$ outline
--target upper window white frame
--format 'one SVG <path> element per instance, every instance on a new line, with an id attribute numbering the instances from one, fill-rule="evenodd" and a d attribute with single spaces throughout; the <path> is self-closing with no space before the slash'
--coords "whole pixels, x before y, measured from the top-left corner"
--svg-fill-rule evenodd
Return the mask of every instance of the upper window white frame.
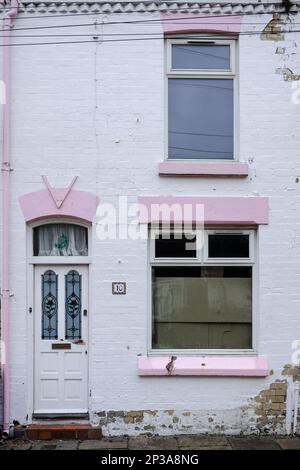
<path id="1" fill-rule="evenodd" d="M 228 37 L 212 35 L 210 37 L 201 35 L 193 35 L 193 39 L 188 39 L 186 34 L 180 38 L 174 39 L 166 37 L 165 46 L 165 135 L 164 158 L 166 161 L 177 162 L 218 162 L 222 163 L 239 161 L 239 92 L 238 69 L 238 46 L 237 37 Z M 214 157 L 206 159 L 169 158 L 169 142 L 168 133 L 169 129 L 168 114 L 168 78 L 196 78 L 229 79 L 233 80 L 233 159 L 224 160 Z M 175 44 L 211 44 L 212 42 L 216 45 L 230 45 L 230 70 L 210 69 L 172 69 L 172 45 Z"/>
<path id="2" fill-rule="evenodd" d="M 216 76 L 219 78 L 233 78 L 236 73 L 236 40 L 217 39 L 213 37 L 210 39 L 203 39 L 200 37 L 197 39 L 167 39 L 167 74 L 171 76 L 178 75 L 181 77 L 186 76 L 193 76 L 201 78 L 215 78 Z M 215 46 L 216 45 L 226 45 L 230 47 L 230 69 L 176 69 L 172 67 L 172 46 L 176 44 L 191 45 L 195 45 L 199 44 L 206 45 L 204 44 L 211 45 L 213 42 Z"/>

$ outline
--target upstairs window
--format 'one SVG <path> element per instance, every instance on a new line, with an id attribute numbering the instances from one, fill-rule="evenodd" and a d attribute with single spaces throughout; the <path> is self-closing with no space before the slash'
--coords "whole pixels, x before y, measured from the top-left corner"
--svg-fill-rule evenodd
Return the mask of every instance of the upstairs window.
<path id="1" fill-rule="evenodd" d="M 235 40 L 202 39 L 187 40 L 182 39 L 168 40 L 167 45 L 168 112 L 168 159 L 199 160 L 217 159 L 222 160 L 234 160 L 234 105 L 235 83 Z"/>

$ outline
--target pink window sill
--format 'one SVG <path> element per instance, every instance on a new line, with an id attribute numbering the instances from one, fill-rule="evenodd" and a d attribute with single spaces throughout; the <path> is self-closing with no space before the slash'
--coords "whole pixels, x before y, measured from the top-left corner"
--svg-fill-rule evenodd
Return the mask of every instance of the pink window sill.
<path id="1" fill-rule="evenodd" d="M 173 368 L 172 365 L 169 369 L 165 366 L 170 365 L 171 356 L 138 356 L 138 372 L 140 376 L 231 376 L 254 377 L 264 377 L 268 376 L 268 365 L 266 357 L 262 356 L 193 356 L 195 357 L 185 356 L 177 357 L 173 362 Z"/>
<path id="2" fill-rule="evenodd" d="M 231 162 L 188 162 L 166 161 L 159 164 L 159 175 L 164 176 L 183 176 L 206 177 L 213 177 L 244 178 L 248 176 L 249 172 L 249 167 L 247 163 Z"/>

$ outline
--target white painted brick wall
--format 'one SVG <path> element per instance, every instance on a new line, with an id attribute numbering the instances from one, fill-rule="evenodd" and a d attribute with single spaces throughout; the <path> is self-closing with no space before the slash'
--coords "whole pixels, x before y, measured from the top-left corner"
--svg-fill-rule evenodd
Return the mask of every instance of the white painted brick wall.
<path id="1" fill-rule="evenodd" d="M 141 194 L 237 196 L 260 195 L 270 197 L 270 225 L 259 228 L 259 316 L 258 349 L 260 354 L 267 354 L 274 375 L 266 379 L 225 378 L 142 378 L 137 375 L 137 354 L 147 354 L 147 242 L 119 241 L 98 241 L 93 230 L 92 301 L 90 308 L 92 327 L 91 348 L 91 411 L 152 409 L 162 410 L 155 429 L 170 434 L 174 429 L 162 428 L 164 409 L 190 410 L 195 413 L 194 430 L 214 431 L 224 423 L 226 432 L 253 431 L 249 422 L 251 412 L 243 411 L 250 399 L 280 376 L 284 365 L 291 362 L 291 342 L 299 337 L 300 288 L 300 226 L 298 220 L 300 212 L 299 184 L 295 180 L 300 174 L 299 154 L 300 142 L 300 105 L 291 104 L 292 86 L 275 70 L 285 66 L 300 73 L 299 33 L 287 34 L 282 42 L 262 41 L 258 35 L 240 37 L 239 46 L 240 72 L 240 137 L 241 161 L 250 161 L 250 176 L 246 179 L 215 179 L 161 178 L 158 174 L 158 163 L 164 159 L 164 54 L 163 41 L 122 42 L 16 47 L 12 49 L 12 145 L 11 252 L 11 290 L 14 295 L 11 301 L 10 325 L 11 391 L 11 418 L 25 423 L 28 412 L 26 273 L 25 225 L 18 201 L 19 195 L 44 188 L 40 175 L 46 174 L 55 186 L 66 186 L 74 175 L 80 175 L 75 189 L 97 192 L 103 202 L 113 200 L 120 194 L 129 196 L 133 202 Z M 51 30 L 51 34 L 58 32 L 95 34 L 95 27 L 80 28 L 75 25 L 87 21 L 87 17 L 73 17 L 55 19 L 56 24 L 74 23 L 74 29 Z M 114 279 L 127 281 L 128 295 L 119 297 L 111 295 L 111 283 Z M 49 19 L 24 20 L 20 17 L 17 21 L 18 26 L 55 24 Z M 118 423 L 105 431 L 112 434 L 123 433 L 126 425 Z M 143 26 L 143 32 L 160 32 L 160 25 Z M 124 32 L 138 32 L 142 27 L 135 25 L 122 26 Z M 286 47 L 289 58 L 275 53 L 277 46 Z M 109 21 L 127 19 L 126 15 L 107 16 Z M 116 27 L 105 26 L 103 32 L 120 32 Z M 183 420 L 175 431 L 186 433 Z M 249 31 L 251 19 L 244 19 L 244 29 Z M 207 417 L 214 414 L 214 424 L 208 424 Z M 140 19 L 146 16 L 136 14 L 129 17 Z M 130 433 L 138 432 L 131 426 Z M 269 16 L 259 18 L 266 22 Z"/>

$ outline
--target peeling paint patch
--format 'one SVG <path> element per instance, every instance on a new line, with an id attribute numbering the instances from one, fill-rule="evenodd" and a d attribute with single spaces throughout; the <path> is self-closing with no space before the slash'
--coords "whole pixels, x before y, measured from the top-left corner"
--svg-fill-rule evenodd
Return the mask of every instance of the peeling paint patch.
<path id="1" fill-rule="evenodd" d="M 275 41 L 279 41 L 284 40 L 284 36 L 282 26 L 285 24 L 278 14 L 275 14 L 272 19 L 265 27 L 262 32 L 260 36 L 261 40 Z"/>
<path id="2" fill-rule="evenodd" d="M 260 432 L 268 433 L 273 432 L 275 433 L 284 426 L 286 405 L 285 405 L 287 393 L 287 381 L 278 379 L 270 385 L 268 389 L 261 391 L 259 395 L 254 399 L 256 403 L 255 408 L 255 413 L 257 416 L 257 426 Z"/>
<path id="3" fill-rule="evenodd" d="M 168 375 L 171 375 L 173 371 L 174 367 L 174 362 L 176 361 L 177 357 L 175 356 L 171 356 L 170 361 L 167 363 L 166 368 L 166 369 L 168 373 Z"/>
<path id="4" fill-rule="evenodd" d="M 243 417 L 240 408 L 235 409 L 221 410 L 212 418 L 212 413 L 205 410 L 177 410 L 173 409 L 159 410 L 112 411 L 100 411 L 94 413 L 98 418 L 104 436 L 113 436 L 128 435 L 132 436 L 145 435 L 171 435 L 195 433 L 213 434 L 217 432 L 224 432 L 230 434 L 239 434 L 244 427 L 242 423 Z M 245 420 L 245 424 L 248 423 L 248 416 Z"/>
<path id="5" fill-rule="evenodd" d="M 288 383 L 288 378 L 291 377 L 293 381 L 300 381 L 300 367 L 288 364 L 283 367 L 282 376 L 287 377 L 282 379 L 278 379 L 274 382 L 270 384 L 268 388 L 260 392 L 252 401 L 254 404 L 254 411 L 256 416 L 255 425 L 260 433 L 280 433 L 284 434 L 285 432 L 286 411 L 287 405 Z"/>
<path id="6" fill-rule="evenodd" d="M 276 50 L 276 52 L 274 53 L 279 54 L 285 54 L 286 50 L 286 48 L 284 47 L 277 47 Z"/>
<path id="7" fill-rule="evenodd" d="M 288 389 L 289 384 L 293 381 L 300 381 L 300 366 L 286 364 L 280 373 L 276 372 L 277 378 L 273 377 L 272 383 L 268 383 L 263 390 L 256 389 L 258 394 L 252 397 L 247 398 L 243 405 L 230 408 L 203 410 L 200 404 L 198 409 L 178 409 L 174 408 L 137 410 L 111 410 L 94 412 L 99 422 L 104 436 L 114 436 L 127 435 L 131 436 L 146 435 L 168 435 L 187 434 L 191 432 L 205 434 L 224 433 L 232 435 L 243 434 L 286 434 L 286 416 Z"/>
<path id="8" fill-rule="evenodd" d="M 144 413 L 154 416 L 156 416 L 157 412 L 156 410 L 145 410 Z"/>
<path id="9" fill-rule="evenodd" d="M 144 416 L 144 412 L 142 411 L 128 411 L 130 412 L 125 412 L 124 415 L 123 419 L 126 424 L 131 423 L 143 422 Z"/>
<path id="10" fill-rule="evenodd" d="M 151 431 L 151 432 L 155 431 L 155 426 L 151 425 L 146 425 L 145 427 L 144 425 L 144 430 L 147 431 Z"/>
<path id="11" fill-rule="evenodd" d="M 296 381 L 300 381 L 300 367 L 298 366 L 287 364 L 285 366 L 282 374 L 285 376 L 290 376 L 292 377 L 294 382 Z"/>
<path id="12" fill-rule="evenodd" d="M 296 81 L 300 80 L 300 75 L 296 74 L 294 74 L 292 70 L 290 68 L 285 67 L 276 69 L 276 74 L 282 74 L 284 78 L 285 81 Z"/>

